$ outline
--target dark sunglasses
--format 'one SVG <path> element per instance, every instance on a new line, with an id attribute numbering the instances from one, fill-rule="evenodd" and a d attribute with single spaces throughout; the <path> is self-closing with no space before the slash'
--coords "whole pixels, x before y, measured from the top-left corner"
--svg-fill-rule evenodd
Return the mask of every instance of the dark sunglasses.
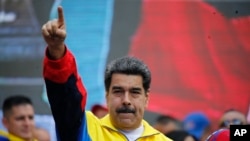
<path id="1" fill-rule="evenodd" d="M 220 127 L 229 127 L 231 125 L 241 125 L 244 123 L 240 120 L 238 119 L 234 119 L 232 120 L 227 120 L 223 121 L 220 125 Z"/>

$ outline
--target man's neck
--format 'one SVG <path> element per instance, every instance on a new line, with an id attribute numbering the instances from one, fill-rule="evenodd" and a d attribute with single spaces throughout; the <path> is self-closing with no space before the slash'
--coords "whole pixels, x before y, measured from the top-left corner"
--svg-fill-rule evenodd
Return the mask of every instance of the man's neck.
<path id="1" fill-rule="evenodd" d="M 131 130 L 118 130 L 125 135 L 129 141 L 133 141 L 140 137 L 142 134 L 144 130 L 144 127 L 142 123 L 138 128 Z"/>

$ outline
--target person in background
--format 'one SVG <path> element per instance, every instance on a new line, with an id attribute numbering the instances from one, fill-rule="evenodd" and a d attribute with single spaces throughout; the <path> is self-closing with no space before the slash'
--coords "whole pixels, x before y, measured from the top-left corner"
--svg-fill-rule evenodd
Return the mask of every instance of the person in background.
<path id="1" fill-rule="evenodd" d="M 209 136 L 208 137 L 206 140 L 207 141 L 230 141 L 230 133 L 229 129 L 220 129 L 215 131 Z"/>
<path id="2" fill-rule="evenodd" d="M 36 140 L 37 138 L 37 141 L 50 141 L 51 139 L 50 140 L 50 135 L 48 131 L 45 129 L 36 127 L 35 129 L 34 127 L 33 135 Z"/>
<path id="3" fill-rule="evenodd" d="M 99 104 L 95 104 L 91 109 L 92 112 L 96 117 L 101 118 L 102 118 L 108 114 L 108 109 L 104 106 Z"/>
<path id="4" fill-rule="evenodd" d="M 249 103 L 248 113 L 247 111 L 247 117 L 246 115 L 247 119 L 247 123 L 250 124 L 250 105 Z"/>
<path id="5" fill-rule="evenodd" d="M 200 112 L 192 112 L 188 114 L 187 114 L 183 121 L 183 126 L 184 130 L 195 137 L 200 141 L 205 141 L 206 138 L 212 133 L 212 129 L 210 120 L 208 118 L 204 113 Z"/>
<path id="6" fill-rule="evenodd" d="M 35 127 L 34 116 L 34 110 L 32 102 L 29 98 L 21 95 L 15 95 L 17 96 L 12 96 L 5 99 L 2 106 L 3 114 L 2 122 L 4 126 L 7 130 L 7 132 L 1 131 L 0 132 L 0 140 L 9 141 L 35 141 L 35 140 L 33 136 L 33 131 Z"/>
<path id="7" fill-rule="evenodd" d="M 177 119 L 171 116 L 167 115 L 161 115 L 157 117 L 156 122 L 154 125 L 154 128 L 163 133 L 163 134 L 167 134 L 167 133 L 175 130 L 179 130 L 183 127 L 181 127 L 181 122 Z"/>
<path id="8" fill-rule="evenodd" d="M 173 130 L 175 131 L 171 131 L 165 134 L 166 136 L 174 140 L 175 141 L 198 141 L 195 137 L 187 132 L 188 131 L 182 130 Z"/>
<path id="9" fill-rule="evenodd" d="M 229 128 L 231 124 L 232 125 L 246 125 L 247 123 L 247 119 L 246 115 L 245 115 L 241 112 L 235 109 L 230 109 L 226 111 L 225 111 L 223 115 L 221 117 L 219 125 L 219 128 Z"/>
<path id="10" fill-rule="evenodd" d="M 58 140 L 63 141 L 106 141 L 114 140 L 125 141 L 134 141 L 138 139 L 141 141 L 151 140 L 149 141 L 171 141 L 171 140 L 148 124 L 143 118 L 145 109 L 147 106 L 149 98 L 149 91 L 151 80 L 151 73 L 147 66 L 140 60 L 134 57 L 128 56 L 116 59 L 107 66 L 105 72 L 105 87 L 106 93 L 105 95 L 109 114 L 100 120 L 90 112 L 85 110 L 87 92 L 77 71 L 76 61 L 73 55 L 64 43 L 66 36 L 66 26 L 64 19 L 63 9 L 60 5 L 58 8 L 58 19 L 49 21 L 43 25 L 42 30 L 43 37 L 47 44 L 46 52 L 44 60 L 43 75 L 46 85 L 47 92 L 56 127 Z"/>

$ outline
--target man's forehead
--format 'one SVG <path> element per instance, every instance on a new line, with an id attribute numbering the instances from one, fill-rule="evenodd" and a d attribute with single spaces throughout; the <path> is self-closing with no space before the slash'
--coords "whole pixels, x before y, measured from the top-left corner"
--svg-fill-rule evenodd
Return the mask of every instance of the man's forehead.
<path id="1" fill-rule="evenodd" d="M 142 76 L 138 75 L 132 75 L 124 74 L 116 73 L 118 74 L 114 74 L 112 75 L 111 84 L 117 84 L 115 83 L 124 84 L 142 84 L 143 81 Z"/>
<path id="2" fill-rule="evenodd" d="M 144 89 L 140 86 L 137 87 L 137 86 L 126 87 L 117 85 L 113 85 L 112 87 L 111 85 L 111 89 L 116 89 L 129 90 L 141 90 Z"/>
<path id="3" fill-rule="evenodd" d="M 12 114 L 27 113 L 27 112 L 34 113 L 34 109 L 32 105 L 28 104 L 23 104 L 21 105 L 17 105 L 12 107 L 9 112 Z"/>
<path id="4" fill-rule="evenodd" d="M 228 119 L 239 118 L 243 118 L 246 116 L 242 113 L 237 111 L 231 111 L 227 113 L 225 113 L 223 117 L 225 118 L 223 119 Z"/>

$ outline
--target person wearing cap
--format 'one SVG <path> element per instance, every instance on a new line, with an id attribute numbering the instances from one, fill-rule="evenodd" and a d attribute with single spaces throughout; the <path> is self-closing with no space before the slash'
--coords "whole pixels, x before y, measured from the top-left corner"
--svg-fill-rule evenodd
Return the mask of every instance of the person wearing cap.
<path id="1" fill-rule="evenodd" d="M 206 140 L 207 141 L 230 141 L 230 133 L 229 129 L 218 129 L 220 130 L 215 131 L 209 136 L 208 137 Z"/>
<path id="2" fill-rule="evenodd" d="M 195 137 L 199 140 L 201 141 L 205 141 L 205 140 L 212 132 L 211 123 L 207 116 L 204 113 L 200 112 L 191 112 L 184 118 L 183 122 L 183 126 L 184 130 L 185 130 L 189 133 Z"/>
<path id="3" fill-rule="evenodd" d="M 230 109 L 226 111 L 225 111 L 223 115 L 221 117 L 219 125 L 219 128 L 229 128 L 231 124 L 232 125 L 246 125 L 247 123 L 247 119 L 246 115 L 245 115 L 241 112 L 235 109 Z"/>
<path id="4" fill-rule="evenodd" d="M 98 104 L 96 104 L 92 106 L 91 111 L 96 117 L 101 118 L 102 118 L 108 114 L 108 110 L 105 106 Z"/>
<path id="5" fill-rule="evenodd" d="M 49 102 L 55 122 L 57 137 L 59 141 L 131 141 L 170 141 L 172 140 L 155 129 L 144 120 L 143 119 L 145 109 L 147 106 L 149 98 L 149 91 L 151 80 L 151 72 L 145 63 L 137 58 L 130 56 L 121 57 L 113 61 L 106 67 L 104 79 L 106 94 L 105 94 L 108 111 L 108 115 L 101 119 L 97 118 L 92 112 L 85 110 L 87 92 L 78 73 L 75 59 L 73 55 L 64 43 L 66 36 L 66 24 L 64 20 L 63 8 L 59 5 L 58 10 L 58 19 L 49 21 L 42 26 L 42 34 L 47 45 L 46 51 L 44 59 L 43 74 L 45 81 Z"/>

